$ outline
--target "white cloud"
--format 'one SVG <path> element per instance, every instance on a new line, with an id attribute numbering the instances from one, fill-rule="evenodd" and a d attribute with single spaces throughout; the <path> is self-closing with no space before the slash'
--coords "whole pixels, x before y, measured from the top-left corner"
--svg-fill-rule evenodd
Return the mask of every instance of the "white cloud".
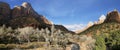
<path id="1" fill-rule="evenodd" d="M 72 24 L 68 25 L 64 25 L 66 28 L 72 31 L 80 30 L 84 28 L 86 26 L 83 24 Z"/>

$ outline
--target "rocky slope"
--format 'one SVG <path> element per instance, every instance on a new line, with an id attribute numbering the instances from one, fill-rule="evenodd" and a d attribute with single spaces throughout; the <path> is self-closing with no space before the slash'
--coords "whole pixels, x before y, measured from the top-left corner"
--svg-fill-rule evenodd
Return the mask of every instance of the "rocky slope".
<path id="1" fill-rule="evenodd" d="M 13 28 L 23 27 L 30 26 L 37 28 L 41 28 L 39 29 L 44 28 L 49 28 L 50 29 L 52 25 L 54 25 L 56 29 L 59 29 L 63 31 L 70 32 L 72 31 L 67 30 L 64 26 L 60 25 L 55 25 L 53 24 L 43 16 L 38 14 L 36 11 L 35 13 L 35 11 L 30 4 L 30 3 L 25 2 L 20 6 L 16 6 L 12 9 L 11 10 L 9 4 L 2 2 L 0 2 L 0 26 L 4 25 L 3 24 L 7 26 L 11 26 Z"/>

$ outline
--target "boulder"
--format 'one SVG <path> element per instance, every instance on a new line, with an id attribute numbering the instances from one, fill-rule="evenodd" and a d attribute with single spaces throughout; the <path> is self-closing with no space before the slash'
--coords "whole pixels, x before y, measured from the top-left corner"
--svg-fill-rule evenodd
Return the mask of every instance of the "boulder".
<path id="1" fill-rule="evenodd" d="M 80 48 L 79 44 L 75 43 L 71 43 L 73 44 L 70 44 L 66 46 L 66 50 L 80 50 Z"/>
<path id="2" fill-rule="evenodd" d="M 71 45 L 71 50 L 80 50 L 80 48 L 79 44 L 75 44 L 77 43 Z"/>

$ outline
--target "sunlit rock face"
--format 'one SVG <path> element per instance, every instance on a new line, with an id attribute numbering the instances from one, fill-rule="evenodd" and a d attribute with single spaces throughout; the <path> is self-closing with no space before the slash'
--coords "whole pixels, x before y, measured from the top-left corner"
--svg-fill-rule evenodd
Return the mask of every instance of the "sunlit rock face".
<path id="1" fill-rule="evenodd" d="M 79 30 L 77 30 L 74 32 L 78 34 L 86 30 L 90 27 L 94 25 L 94 22 L 90 21 L 89 23 L 88 21 L 87 27 L 86 25 L 83 29 Z"/>
<path id="2" fill-rule="evenodd" d="M 13 18 L 20 17 L 33 17 L 37 20 L 42 24 L 50 24 L 51 26 L 51 22 L 47 20 L 44 16 L 40 15 L 36 12 L 34 10 L 30 4 L 30 3 L 25 2 L 20 6 L 15 6 L 12 11 L 12 16 Z"/>
<path id="3" fill-rule="evenodd" d="M 15 6 L 12 11 L 12 16 L 13 18 L 18 17 L 20 17 L 25 16 L 24 9 L 22 6 Z"/>
<path id="4" fill-rule="evenodd" d="M 88 27 L 90 27 L 94 25 L 94 23 L 90 21 L 87 26 Z"/>
<path id="5" fill-rule="evenodd" d="M 38 16 L 39 21 L 43 21 L 44 23 L 52 25 L 52 23 L 43 16 L 39 17 Z"/>
<path id="6" fill-rule="evenodd" d="M 120 14 L 117 10 L 113 10 L 115 11 L 110 12 L 107 14 L 105 22 L 119 22 L 120 24 Z"/>
<path id="7" fill-rule="evenodd" d="M 103 23 L 106 18 L 105 15 L 101 15 L 101 16 L 98 21 L 99 23 Z"/>
<path id="8" fill-rule="evenodd" d="M 21 5 L 25 8 L 28 8 L 32 6 L 27 2 L 25 2 Z"/>
<path id="9" fill-rule="evenodd" d="M 46 24 L 53 24 L 51 22 L 47 20 L 44 16 L 40 15 L 36 12 L 35 11 L 32 7 L 30 3 L 24 2 L 22 5 L 23 8 L 24 6 L 24 11 L 26 15 L 27 13 L 27 15 L 36 17 L 36 20 L 37 18 L 39 22 L 44 22 Z"/>
<path id="10" fill-rule="evenodd" d="M 32 16 L 39 17 L 39 14 L 36 13 L 32 7 L 30 3 L 26 2 L 24 2 L 23 1 L 22 6 L 24 9 L 25 14 L 28 15 Z"/>
<path id="11" fill-rule="evenodd" d="M 12 16 L 15 17 L 18 15 L 18 16 L 22 15 L 20 16 L 27 16 L 40 17 L 38 16 L 40 15 L 35 12 L 30 4 L 26 2 L 25 2 L 20 6 L 16 6 L 14 7 L 12 12 Z"/>
<path id="12" fill-rule="evenodd" d="M 99 19 L 97 20 L 99 21 L 95 21 L 94 24 L 97 25 L 95 24 L 100 24 L 104 22 L 106 18 L 106 16 L 105 15 L 101 15 Z"/>

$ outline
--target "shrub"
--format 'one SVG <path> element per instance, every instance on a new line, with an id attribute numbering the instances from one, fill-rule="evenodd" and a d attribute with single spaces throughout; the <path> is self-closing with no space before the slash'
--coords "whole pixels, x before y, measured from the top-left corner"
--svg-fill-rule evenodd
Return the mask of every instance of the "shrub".
<path id="1" fill-rule="evenodd" d="M 6 45 L 4 44 L 0 44 L 0 48 L 6 48 Z"/>
<path id="2" fill-rule="evenodd" d="M 94 49 L 95 50 L 106 50 L 106 46 L 105 43 L 104 38 L 103 38 L 100 36 L 96 36 L 96 40 L 95 45 L 96 45 Z"/>
<path id="3" fill-rule="evenodd" d="M 106 39 L 106 43 L 107 47 L 113 50 L 120 50 L 120 30 L 118 30 L 116 31 L 110 32 L 108 37 Z"/>
<path id="4" fill-rule="evenodd" d="M 51 48 L 49 49 L 57 49 L 55 50 L 60 49 L 58 50 L 62 49 L 60 48 L 65 49 L 66 46 L 70 41 L 72 39 L 80 40 L 79 35 L 75 35 L 75 36 L 71 34 L 63 32 L 63 31 L 55 29 L 53 25 L 51 29 L 52 30 L 48 30 L 48 28 L 39 30 L 40 29 L 36 29 L 31 27 L 27 27 L 23 28 L 13 29 L 10 27 L 6 28 L 5 26 L 1 27 L 0 28 L 0 44 L 7 44 L 6 47 L 12 49 L 20 49 L 18 48 L 23 49 L 34 48 L 38 48 L 42 46 L 42 44 L 38 43 L 37 42 L 46 42 L 44 43 L 48 45 L 46 46 Z M 0 46 L 4 48 L 5 46 L 6 45 L 2 45 Z M 36 42 L 36 43 L 33 44 L 32 42 Z M 77 38 L 74 38 L 75 37 Z M 28 44 L 25 44 L 26 43 Z"/>

